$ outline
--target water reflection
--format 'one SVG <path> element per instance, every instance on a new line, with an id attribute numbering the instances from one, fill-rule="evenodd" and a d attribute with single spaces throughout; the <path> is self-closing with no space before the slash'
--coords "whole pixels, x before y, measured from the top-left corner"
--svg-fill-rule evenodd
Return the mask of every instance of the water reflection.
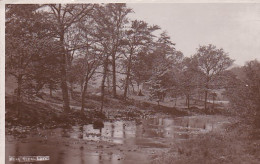
<path id="1" fill-rule="evenodd" d="M 63 130 L 63 137 L 69 137 L 77 139 L 89 140 L 94 141 L 104 141 L 111 142 L 119 144 L 123 144 L 131 142 L 135 144 L 139 143 L 137 139 L 144 139 L 151 140 L 163 138 L 187 139 L 199 133 L 204 133 L 210 131 L 214 129 L 214 124 L 208 119 L 203 119 L 195 117 L 187 117 L 173 118 L 158 117 L 154 118 L 149 118 L 141 120 L 142 124 L 138 124 L 134 121 L 126 121 L 104 122 L 104 128 L 98 129 L 94 129 L 92 124 L 81 126 L 75 126 L 71 129 Z"/>
<path id="2" fill-rule="evenodd" d="M 109 153 L 101 151 L 100 152 L 85 150 L 83 146 L 76 148 L 71 145 L 66 145 L 66 143 L 59 143 L 63 146 L 57 146 L 57 144 L 45 144 L 44 137 L 46 136 L 54 140 L 59 142 L 61 137 L 78 139 L 80 140 L 105 141 L 117 144 L 121 144 L 136 145 L 140 147 L 160 148 L 167 147 L 170 142 L 174 140 L 187 139 L 201 133 L 205 133 L 215 129 L 217 124 L 211 121 L 210 118 L 190 117 L 171 118 L 167 117 L 157 117 L 153 118 L 141 119 L 138 124 L 134 121 L 126 121 L 104 122 L 104 127 L 99 129 L 94 129 L 92 125 L 74 126 L 70 129 L 58 129 L 41 131 L 41 135 L 30 136 L 32 137 L 26 142 L 22 143 L 16 140 L 11 141 L 7 140 L 6 145 L 6 163 L 8 163 L 9 154 L 17 156 L 22 155 L 29 155 L 27 156 L 38 155 L 47 156 L 51 155 L 51 161 L 45 163 L 61 163 L 68 164 L 73 163 L 78 164 L 89 163 L 93 164 L 104 163 L 111 163 L 115 164 L 126 163 L 134 163 L 137 159 L 143 163 L 147 162 L 147 156 L 130 151 L 124 153 L 124 160 L 119 160 L 119 154 Z M 31 142 L 33 136 L 37 142 Z"/>
<path id="3" fill-rule="evenodd" d="M 142 163 L 146 163 L 146 156 L 141 154 L 132 154 L 132 152 L 131 152 L 126 156 L 124 161 L 121 160 L 121 154 L 115 154 L 111 152 L 109 153 L 105 153 L 102 151 L 97 152 L 93 152 L 85 151 L 84 148 L 76 149 L 72 147 L 68 148 L 67 149 L 62 146 L 58 147 L 58 146 L 47 144 L 49 145 L 43 145 L 36 142 L 29 142 L 31 143 L 21 144 L 17 143 L 13 144 L 9 143 L 6 143 L 6 158 L 5 162 L 6 164 L 11 163 L 15 163 L 19 164 L 16 162 L 9 162 L 9 155 L 14 156 L 39 156 L 43 155 L 50 156 L 50 161 L 42 161 L 38 163 L 45 164 L 56 164 L 60 163 L 65 164 L 88 164 L 86 163 L 95 164 L 105 164 L 109 163 L 114 164 L 118 164 L 133 163 L 134 160 L 138 159 Z M 19 152 L 16 151 L 19 149 Z"/>

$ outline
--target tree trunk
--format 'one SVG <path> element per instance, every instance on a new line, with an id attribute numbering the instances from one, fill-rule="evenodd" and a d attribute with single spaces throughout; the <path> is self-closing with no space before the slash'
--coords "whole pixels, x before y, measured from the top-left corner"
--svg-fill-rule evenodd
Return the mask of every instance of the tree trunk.
<path id="1" fill-rule="evenodd" d="M 116 88 L 116 61 L 115 57 L 116 59 L 115 54 L 114 52 L 112 55 L 112 77 L 113 75 L 112 80 L 112 86 L 113 84 L 112 93 L 112 94 L 115 99 L 117 97 Z"/>
<path id="2" fill-rule="evenodd" d="M 62 74 L 63 74 L 61 78 L 61 85 L 63 100 L 63 104 L 64 112 L 68 112 L 70 109 L 69 100 L 68 89 L 66 81 L 66 77 L 65 73 L 66 75 L 66 69 L 65 71 L 64 66 L 62 66 L 61 73 Z"/>
<path id="3" fill-rule="evenodd" d="M 138 95 L 139 96 L 145 96 L 142 94 L 142 90 L 140 88 Z"/>
<path id="4" fill-rule="evenodd" d="M 103 76 L 101 84 L 101 111 L 102 113 L 104 103 L 104 99 L 105 89 L 105 82 L 107 73 L 108 59 L 108 55 L 107 55 L 105 60 L 104 63 L 103 72 Z"/>
<path id="5" fill-rule="evenodd" d="M 45 84 L 46 83 L 41 83 L 37 85 L 35 89 L 35 94 L 38 95 L 40 91 L 43 87 Z"/>
<path id="6" fill-rule="evenodd" d="M 187 98 L 187 104 L 189 110 L 190 107 L 190 95 L 188 93 Z"/>
<path id="7" fill-rule="evenodd" d="M 131 51 L 130 54 L 128 63 L 127 70 L 126 75 L 127 73 L 125 82 L 124 95 L 124 99 L 126 99 L 127 95 L 128 85 L 129 87 L 129 82 L 131 67 L 132 53 Z"/>
<path id="8" fill-rule="evenodd" d="M 205 88 L 206 88 L 205 92 L 205 96 L 204 107 L 206 111 L 207 109 L 207 103 L 208 95 L 209 85 L 210 79 L 209 74 L 209 70 L 207 70 L 207 75 L 206 84 Z"/>
<path id="9" fill-rule="evenodd" d="M 83 113 L 84 112 L 85 100 L 86 90 L 87 92 L 88 79 L 86 75 L 85 80 L 82 93 L 81 98 L 82 98 L 81 103 L 81 112 Z"/>
<path id="10" fill-rule="evenodd" d="M 110 82 L 109 75 L 108 73 L 106 77 L 107 79 L 107 88 L 109 94 L 110 92 L 110 88 L 111 90 Z"/>
<path id="11" fill-rule="evenodd" d="M 22 98 L 21 94 L 22 88 L 22 76 L 19 75 L 17 79 L 17 86 L 18 84 L 17 89 L 17 102 L 21 102 Z"/>
<path id="12" fill-rule="evenodd" d="M 67 82 L 67 78 L 66 61 L 66 56 L 64 46 L 64 32 L 61 32 L 60 39 L 61 47 L 62 49 L 61 54 L 62 52 L 61 57 L 61 85 L 63 101 L 63 108 L 65 113 L 69 112 L 70 108 L 70 103 L 68 91 Z"/>
<path id="13" fill-rule="evenodd" d="M 213 110 L 215 106 L 215 95 L 213 95 Z"/>
<path id="14" fill-rule="evenodd" d="M 198 92 L 198 96 L 199 102 L 202 101 L 202 94 L 199 90 Z"/>
<path id="15" fill-rule="evenodd" d="M 205 94 L 204 108 L 206 111 L 207 107 L 207 101 L 208 93 L 208 89 L 206 89 Z"/>
<path id="16" fill-rule="evenodd" d="M 51 99 L 53 96 L 52 91 L 52 87 L 50 83 L 49 88 L 49 92 Z"/>
<path id="17" fill-rule="evenodd" d="M 127 76 L 125 81 L 124 94 L 124 99 L 126 99 L 127 95 L 128 88 L 129 82 L 129 75 L 127 72 Z"/>
<path id="18" fill-rule="evenodd" d="M 73 82 L 70 82 L 70 95 L 71 99 L 74 99 L 74 95 L 73 86 Z"/>
<path id="19" fill-rule="evenodd" d="M 256 111 L 255 124 L 256 128 L 260 128 L 260 107 L 258 104 L 258 111 Z"/>
<path id="20" fill-rule="evenodd" d="M 80 84 L 81 92 L 82 94 L 83 88 L 83 83 Z"/>
<path id="21" fill-rule="evenodd" d="M 16 109 L 18 118 L 20 115 L 20 110 L 22 99 L 22 92 L 21 94 L 22 90 L 22 77 L 20 74 L 17 79 L 17 97 L 16 102 L 17 100 L 16 105 Z"/>
<path id="22" fill-rule="evenodd" d="M 135 96 L 135 89 L 133 84 L 130 80 L 131 83 L 132 91 Z"/>

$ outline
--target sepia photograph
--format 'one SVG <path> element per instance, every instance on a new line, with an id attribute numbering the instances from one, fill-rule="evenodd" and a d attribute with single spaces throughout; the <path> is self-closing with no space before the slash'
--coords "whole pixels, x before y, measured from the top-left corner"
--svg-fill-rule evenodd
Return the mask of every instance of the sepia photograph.
<path id="1" fill-rule="evenodd" d="M 3 41 L 3 68 L 4 92 L 3 123 L 3 134 L 4 158 L 0 163 L 13 164 L 179 164 L 260 164 L 260 3 L 247 2 L 239 3 L 189 3 L 131 2 L 121 3 L 105 2 L 64 2 L 60 3 L 24 1 L 5 2 L 2 9 L 4 17 L 2 21 Z"/>

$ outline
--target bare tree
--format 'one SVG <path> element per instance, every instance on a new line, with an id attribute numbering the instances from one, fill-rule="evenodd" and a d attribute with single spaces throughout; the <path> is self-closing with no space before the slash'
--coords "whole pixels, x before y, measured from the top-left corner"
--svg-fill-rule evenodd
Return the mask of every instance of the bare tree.
<path id="1" fill-rule="evenodd" d="M 70 109 L 70 102 L 68 93 L 67 78 L 67 60 L 66 43 L 65 36 L 68 31 L 69 28 L 74 24 L 80 21 L 86 16 L 90 15 L 95 5 L 91 4 L 84 4 L 80 5 L 68 4 L 51 4 L 47 6 L 49 7 L 48 15 L 48 20 L 52 22 L 55 26 L 56 27 L 54 31 L 53 32 L 57 35 L 55 36 L 59 39 L 60 47 L 59 51 L 60 53 L 60 63 L 61 81 L 61 85 L 63 100 L 63 107 L 65 112 L 68 112 Z"/>
<path id="2" fill-rule="evenodd" d="M 124 34 L 123 28 L 128 21 L 127 17 L 126 17 L 132 10 L 126 7 L 126 4 L 108 4 L 107 7 L 110 18 L 110 22 L 112 26 L 111 27 L 113 28 L 110 28 L 112 36 L 111 35 L 112 41 L 111 53 L 112 59 L 112 63 L 111 61 L 112 67 L 112 93 L 114 98 L 118 97 L 117 96 L 116 89 L 117 85 L 116 80 L 116 58 L 117 60 L 116 54 L 117 56 L 121 43 L 122 38 L 123 40 Z"/>
<path id="3" fill-rule="evenodd" d="M 116 4 L 110 3 L 112 4 L 107 4 L 103 6 L 100 6 L 96 15 L 96 21 L 99 26 L 98 29 L 99 34 L 99 38 L 103 38 L 103 51 L 108 56 L 104 58 L 104 73 L 107 73 L 107 69 L 109 64 L 113 65 L 112 66 L 112 94 L 115 99 L 117 95 L 116 90 L 117 85 L 116 82 L 116 62 L 120 53 L 120 48 L 122 45 L 122 41 L 124 37 L 124 26 L 128 23 L 128 19 L 127 16 L 132 10 L 126 7 L 126 4 Z M 105 85 L 105 79 L 107 75 L 103 76 L 102 84 L 104 83 Z M 101 86 L 102 89 L 105 86 Z"/>
<path id="4" fill-rule="evenodd" d="M 83 112 L 84 110 L 85 98 L 87 90 L 87 87 L 89 82 L 95 73 L 97 69 L 101 64 L 102 58 L 102 52 L 99 51 L 96 46 L 97 43 L 96 42 L 92 35 L 93 27 L 96 27 L 90 25 L 94 23 L 92 19 L 91 21 L 87 21 L 80 24 L 81 34 L 81 36 L 85 46 L 79 50 L 79 53 L 82 58 L 79 58 L 78 61 L 80 63 L 83 74 L 84 73 L 82 77 L 84 82 L 83 85 L 83 89 L 81 95 L 81 111 Z M 89 26 L 86 25 L 90 24 L 89 25 Z"/>

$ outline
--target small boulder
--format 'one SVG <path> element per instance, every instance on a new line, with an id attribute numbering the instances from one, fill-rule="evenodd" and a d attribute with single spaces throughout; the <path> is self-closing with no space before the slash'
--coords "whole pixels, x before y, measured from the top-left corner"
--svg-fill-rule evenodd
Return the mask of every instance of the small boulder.
<path id="1" fill-rule="evenodd" d="M 95 120 L 93 123 L 93 128 L 96 129 L 100 129 L 104 127 L 104 124 L 102 120 L 98 119 L 99 120 Z"/>

